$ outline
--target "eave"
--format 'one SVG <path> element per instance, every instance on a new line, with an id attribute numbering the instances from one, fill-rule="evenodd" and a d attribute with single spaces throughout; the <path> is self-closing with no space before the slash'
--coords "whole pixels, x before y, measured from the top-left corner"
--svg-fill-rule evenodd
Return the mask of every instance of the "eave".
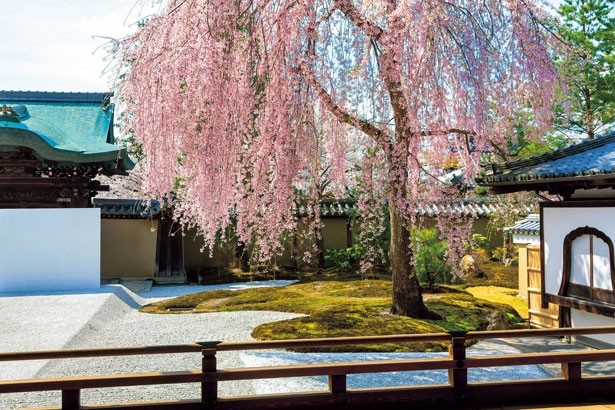
<path id="1" fill-rule="evenodd" d="M 504 194 L 522 191 L 539 192 L 547 192 L 553 195 L 562 195 L 567 197 L 579 189 L 596 189 L 611 188 L 615 186 L 615 174 L 599 174 L 601 175 L 585 176 L 587 175 L 555 178 L 549 178 L 530 180 L 515 180 L 511 181 L 487 183 L 481 183 L 481 185 L 489 188 L 491 193 L 496 194 Z"/>
<path id="2" fill-rule="evenodd" d="M 134 164 L 127 154 L 125 149 L 118 147 L 116 149 L 105 152 L 94 152 L 67 150 L 52 146 L 48 141 L 38 134 L 27 129 L 0 126 L 0 151 L 14 149 L 19 150 L 24 148 L 31 149 L 36 157 L 40 158 L 43 161 L 49 161 L 66 165 L 81 165 L 100 164 L 103 169 L 103 173 L 110 175 L 116 174 L 125 175 L 127 174 L 126 170 L 132 169 Z"/>

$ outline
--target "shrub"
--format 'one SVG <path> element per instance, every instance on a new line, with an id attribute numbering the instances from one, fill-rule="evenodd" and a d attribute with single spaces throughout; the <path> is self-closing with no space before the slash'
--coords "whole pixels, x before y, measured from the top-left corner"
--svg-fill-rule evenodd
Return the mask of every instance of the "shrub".
<path id="1" fill-rule="evenodd" d="M 487 239 L 487 237 L 481 234 L 473 234 L 472 237 L 472 241 L 475 247 L 475 248 L 480 249 L 489 250 L 490 245 Z"/>
<path id="2" fill-rule="evenodd" d="M 429 288 L 433 288 L 436 283 L 449 283 L 452 279 L 451 267 L 446 262 L 446 253 L 448 249 L 447 243 L 439 238 L 439 231 L 435 228 L 428 228 L 424 229 L 415 229 L 412 233 L 412 242 L 414 251 L 415 263 L 415 268 L 420 282 L 427 285 Z"/>
<path id="3" fill-rule="evenodd" d="M 350 247 L 343 249 L 327 248 L 324 253 L 325 265 L 328 267 L 334 267 L 346 270 L 357 270 L 363 253 L 363 248 L 359 245 L 354 245 Z"/>

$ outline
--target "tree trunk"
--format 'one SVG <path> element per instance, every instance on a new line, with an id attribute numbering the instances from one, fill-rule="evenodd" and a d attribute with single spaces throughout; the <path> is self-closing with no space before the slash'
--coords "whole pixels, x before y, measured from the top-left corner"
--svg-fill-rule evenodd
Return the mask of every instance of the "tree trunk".
<path id="1" fill-rule="evenodd" d="M 316 237 L 317 261 L 317 265 L 318 269 L 324 269 L 325 267 L 325 256 L 324 241 L 322 236 L 322 232 L 318 232 L 316 233 Z"/>
<path id="2" fill-rule="evenodd" d="M 583 91 L 584 98 L 585 104 L 585 112 L 584 116 L 587 126 L 588 140 L 593 140 L 595 136 L 595 131 L 593 111 L 591 101 L 591 94 L 589 89 L 586 86 Z"/>
<path id="3" fill-rule="evenodd" d="M 391 239 L 389 253 L 390 263 L 392 274 L 393 299 L 390 313 L 394 314 L 418 318 L 426 318 L 434 316 L 426 307 L 423 301 L 421 289 L 417 278 L 412 260 L 412 254 L 409 245 L 410 237 L 410 233 L 392 201 L 389 202 L 389 212 L 391 232 Z"/>

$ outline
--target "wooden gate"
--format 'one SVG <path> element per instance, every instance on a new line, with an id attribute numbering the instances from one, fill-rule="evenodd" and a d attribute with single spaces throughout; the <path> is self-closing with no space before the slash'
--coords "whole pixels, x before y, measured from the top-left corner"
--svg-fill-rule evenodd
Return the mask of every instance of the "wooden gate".
<path id="1" fill-rule="evenodd" d="M 541 308 L 541 254 L 539 246 L 528 246 L 527 250 L 528 298 L 528 303 L 529 323 L 531 328 L 555 328 L 559 327 L 559 305 L 549 304 L 547 309 Z"/>

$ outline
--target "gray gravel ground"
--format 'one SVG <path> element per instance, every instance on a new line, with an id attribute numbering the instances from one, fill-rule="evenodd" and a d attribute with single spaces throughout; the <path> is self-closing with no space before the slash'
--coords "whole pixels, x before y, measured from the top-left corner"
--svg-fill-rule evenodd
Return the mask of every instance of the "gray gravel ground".
<path id="1" fill-rule="evenodd" d="M 0 336 L 0 352 L 80 348 L 181 344 L 208 341 L 250 341 L 252 329 L 261 324 L 296 317 L 300 315 L 276 312 L 228 312 L 197 314 L 158 315 L 139 313 L 137 308 L 148 303 L 185 294 L 220 288 L 240 289 L 246 287 L 287 285 L 288 280 L 212 286 L 153 286 L 150 291 L 134 293 L 122 285 L 107 285 L 90 292 L 0 294 L 0 309 L 2 320 Z M 44 361 L 0 362 L 0 379 L 20 379 L 67 376 L 199 369 L 201 357 L 197 352 L 185 354 Z M 187 385 L 143 386 L 129 388 L 84 390 L 81 394 L 82 404 L 196 398 L 200 396 L 199 386 L 194 384 Z M 246 395 L 294 391 L 326 390 L 326 383 L 313 378 L 294 379 L 230 382 L 219 383 L 219 396 Z M 296 359 L 283 352 L 264 354 L 252 352 L 221 352 L 217 355 L 219 368 L 245 367 L 294 363 Z M 60 405 L 60 394 L 55 392 L 0 395 L 0 410 Z M 467 354 L 491 352 L 515 353 L 519 350 L 501 343 L 482 342 L 469 350 Z M 540 341 L 535 350 L 558 348 Z M 518 378 L 520 370 L 511 370 Z M 368 356 L 356 360 L 370 360 Z"/>
<path id="2" fill-rule="evenodd" d="M 248 341 L 253 328 L 263 323 L 288 319 L 299 315 L 275 312 L 228 312 L 201 314 L 156 315 L 139 313 L 136 309 L 143 304 L 183 294 L 213 289 L 207 286 L 161 286 L 137 295 L 121 285 L 107 285 L 94 292 L 35 294 L 0 294 L 0 309 L 3 318 L 0 348 L 1 352 L 71 348 L 110 347 L 179 344 L 207 341 Z M 200 368 L 200 355 L 196 353 L 91 359 L 78 359 L 63 361 L 9 362 L 0 363 L 0 379 L 15 379 L 138 372 L 183 370 Z M 90 404 L 108 402 L 193 398 L 200 396 L 199 385 L 150 386 L 116 389 L 95 389 L 82 391 L 82 404 Z M 0 409 L 8 409 L 60 405 L 60 393 L 0 394 Z M 226 382 L 219 385 L 220 396 L 252 394 L 256 391 L 251 382 Z M 246 365 L 241 358 L 247 356 L 242 352 L 220 352 L 218 356 L 218 368 L 240 367 Z M 284 285 L 283 280 L 268 285 Z M 243 284 L 234 287 L 251 286 Z"/>

